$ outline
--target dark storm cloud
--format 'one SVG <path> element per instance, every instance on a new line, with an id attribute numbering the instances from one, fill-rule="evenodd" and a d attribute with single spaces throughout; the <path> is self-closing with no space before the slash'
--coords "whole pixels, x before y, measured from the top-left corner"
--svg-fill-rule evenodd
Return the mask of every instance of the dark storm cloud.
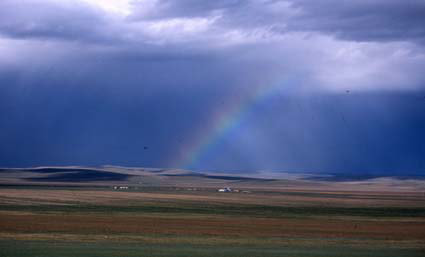
<path id="1" fill-rule="evenodd" d="M 277 0 L 259 1 L 240 0 L 228 1 L 165 0 L 164 0 L 160 0 L 153 8 L 146 12 L 142 2 L 132 15 L 132 19 L 151 19 L 184 18 L 218 16 L 217 25 L 229 28 L 239 28 L 252 29 L 261 28 L 273 33 L 284 33 L 298 31 L 326 33 L 341 39 L 359 41 L 410 41 L 423 44 L 425 37 L 425 2 L 421 0 L 410 0 L 406 1 L 394 0 L 371 0 L 350 1 L 328 0 L 323 1 L 293 0 L 281 1 Z"/>
<path id="2" fill-rule="evenodd" d="M 220 137 L 219 142 L 200 162 L 195 163 L 190 167 L 202 170 L 205 160 L 210 159 L 210 167 L 220 171 L 225 166 L 234 170 L 278 170 L 344 173 L 348 174 L 391 175 L 413 175 L 425 169 L 425 161 L 422 157 L 425 153 L 425 136 L 421 132 L 425 127 L 425 91 L 420 94 L 413 93 L 352 93 L 343 92 L 334 95 L 320 94 L 290 96 L 283 94 L 274 96 L 252 108 L 242 122 L 241 128 L 235 133 L 230 133 Z M 235 158 L 239 158 L 239 162 L 231 162 Z"/>
<path id="3" fill-rule="evenodd" d="M 300 13 L 295 19 L 289 21 L 288 29 L 297 30 L 309 30 L 328 33 L 342 39 L 358 41 L 410 41 L 422 44 L 425 43 L 425 11 L 425 1 L 419 0 L 409 0 L 405 1 L 395 0 L 368 0 L 348 1 L 328 0 L 320 1 L 294 0 L 293 7 L 299 9 Z"/>
<path id="4" fill-rule="evenodd" d="M 80 2 L 71 3 L 54 1 L 30 0 L 17 1 L 11 0 L 4 0 L 0 2 L 0 35 L 15 38 L 23 38 L 56 39 L 76 41 L 104 41 L 109 37 L 104 28 L 111 25 L 100 11 Z"/>
<path id="5" fill-rule="evenodd" d="M 226 115 L 227 107 L 235 103 L 249 107 L 240 128 L 218 137 L 215 147 L 190 167 L 197 169 L 246 170 L 264 169 L 298 171 L 386 172 L 390 173 L 419 172 L 424 169 L 423 155 L 425 150 L 424 126 L 425 80 L 422 70 L 425 64 L 423 46 L 423 2 L 419 1 L 219 1 L 169 0 L 132 2 L 129 16 L 121 16 L 101 8 L 105 1 L 29 0 L 22 1 L 2 0 L 0 6 L 0 166 L 61 165 L 90 165 L 113 164 L 133 166 L 175 167 L 175 159 L 186 155 L 185 149 L 194 139 L 194 135 L 212 129 L 207 126 L 217 114 Z M 263 102 L 252 95 L 259 85 L 270 90 L 273 99 Z"/>
<path id="6" fill-rule="evenodd" d="M 42 58 L 44 51 L 39 50 L 32 54 L 31 65 L 19 69 L 3 70 L 0 74 L 0 132 L 0 166 L 21 166 L 51 164 L 67 164 L 78 163 L 92 165 L 98 165 L 108 163 L 160 167 L 174 167 L 167 161 L 175 157 L 191 137 L 195 131 L 203 129 L 215 108 L 234 100 L 228 96 L 237 95 L 242 84 L 251 84 L 258 74 L 267 72 L 267 68 L 248 67 L 253 64 L 236 65 L 227 63 L 230 57 L 189 54 L 171 55 L 165 51 L 160 54 L 136 54 L 132 52 L 106 52 L 94 53 L 82 48 L 72 48 L 63 58 L 68 61 L 47 61 Z M 241 77 L 240 73 L 249 68 L 257 72 Z"/>
<path id="7" fill-rule="evenodd" d="M 425 36 L 425 2 L 420 0 L 400 1 L 396 0 L 354 1 L 340 1 L 336 0 L 314 1 L 297 0 L 281 1 L 277 0 L 259 1 L 238 0 L 226 1 L 160 0 L 149 6 L 144 2 L 134 2 L 131 14 L 125 20 L 114 18 L 100 9 L 83 2 L 78 2 L 29 0 L 21 1 L 4 0 L 0 4 L 0 33 L 9 37 L 22 38 L 53 38 L 79 41 L 112 42 L 118 43 L 127 42 L 140 42 L 145 40 L 149 37 L 144 30 L 145 24 L 137 24 L 138 21 L 150 22 L 180 18 L 192 19 L 197 18 L 208 18 L 213 19 L 212 27 L 202 33 L 222 35 L 234 29 L 239 29 L 245 34 L 257 33 L 270 36 L 294 32 L 315 32 L 327 34 L 344 40 L 381 42 L 392 41 L 403 41 L 423 44 Z"/>
<path id="8" fill-rule="evenodd" d="M 5 166 L 58 165 L 84 164 L 90 165 L 115 164 L 133 166 L 174 167 L 175 163 L 168 161 L 176 158 L 197 130 L 203 131 L 215 109 L 238 100 L 239 96 L 234 88 L 219 87 L 223 84 L 241 83 L 232 73 L 241 74 L 235 67 L 226 74 L 216 66 L 221 65 L 222 61 L 210 60 L 198 61 L 195 70 L 192 62 L 177 60 L 156 66 L 147 60 L 145 64 L 113 63 L 105 65 L 79 67 L 75 66 L 56 68 L 47 73 L 39 72 L 24 80 L 21 74 L 14 72 L 1 75 L 0 114 L 2 121 L 0 125 L 0 163 Z M 293 95 L 282 92 L 250 106 L 239 127 L 220 136 L 213 147 L 196 162 L 188 167 L 199 170 L 224 170 L 229 171 L 272 170 L 279 171 L 364 173 L 383 175 L 395 174 L 402 175 L 419 173 L 424 169 L 425 139 L 422 132 L 425 128 L 425 92 L 399 93 L 364 92 L 360 93 L 343 91 L 338 94 L 313 94 Z M 197 73 L 199 77 L 188 78 L 192 72 Z M 164 68 L 171 71 L 158 76 Z M 167 90 L 158 90 L 166 85 Z"/>

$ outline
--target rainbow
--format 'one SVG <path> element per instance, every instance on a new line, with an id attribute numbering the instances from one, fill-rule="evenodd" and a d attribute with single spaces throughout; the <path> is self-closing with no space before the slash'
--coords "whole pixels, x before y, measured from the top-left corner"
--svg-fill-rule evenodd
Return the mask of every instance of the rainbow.
<path id="1" fill-rule="evenodd" d="M 241 94 L 227 104 L 221 106 L 221 108 L 215 111 L 206 125 L 205 123 L 204 129 L 199 131 L 183 147 L 181 150 L 181 154 L 177 160 L 173 162 L 175 167 L 190 169 L 196 166 L 217 144 L 220 138 L 229 133 L 238 129 L 241 125 L 243 119 L 254 104 L 267 100 L 270 97 L 276 95 L 277 90 L 279 90 L 280 86 L 267 86 L 261 85 L 252 88 L 248 93 Z"/>

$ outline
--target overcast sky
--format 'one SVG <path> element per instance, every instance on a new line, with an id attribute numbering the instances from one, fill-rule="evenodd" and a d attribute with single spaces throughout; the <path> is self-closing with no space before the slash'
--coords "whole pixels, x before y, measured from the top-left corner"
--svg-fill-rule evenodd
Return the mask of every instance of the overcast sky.
<path id="1" fill-rule="evenodd" d="M 301 0 L 214 0 L 0 0 L 0 166 L 75 165 L 118 165 L 249 172 L 257 170 L 398 174 L 423 174 L 425 167 L 425 0 L 360 0 L 352 1 L 330 0 L 313 1 Z"/>

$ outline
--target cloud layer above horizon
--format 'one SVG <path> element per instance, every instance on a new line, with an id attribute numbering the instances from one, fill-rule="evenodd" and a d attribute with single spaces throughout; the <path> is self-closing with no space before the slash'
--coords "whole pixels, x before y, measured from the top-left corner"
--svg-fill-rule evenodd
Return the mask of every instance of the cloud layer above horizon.
<path id="1" fill-rule="evenodd" d="M 308 171 L 418 172 L 424 169 L 425 138 L 420 131 L 425 128 L 425 25 L 425 2 L 421 0 L 323 1 L 291 0 L 220 0 L 214 1 L 172 0 L 2 0 L 0 8 L 0 166 L 19 166 L 53 164 L 115 164 L 203 169 L 252 170 L 261 169 Z"/>

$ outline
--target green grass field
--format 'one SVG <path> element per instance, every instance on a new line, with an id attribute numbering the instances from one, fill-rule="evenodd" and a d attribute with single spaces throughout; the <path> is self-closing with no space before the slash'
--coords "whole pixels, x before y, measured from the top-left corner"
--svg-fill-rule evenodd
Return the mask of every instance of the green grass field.
<path id="1" fill-rule="evenodd" d="M 425 256 L 425 251 L 414 249 L 376 248 L 352 248 L 332 246 L 320 247 L 304 247 L 296 246 L 274 247 L 259 247 L 208 245 L 192 245 L 188 244 L 170 245 L 149 245 L 130 243 L 86 243 L 22 241 L 0 241 L 0 256 L 5 257 L 73 257 L 77 256 L 98 257 L 186 257 L 262 257 L 327 257 L 390 257 L 404 257 Z"/>
<path id="2" fill-rule="evenodd" d="M 43 213 L 48 212 L 87 213 L 153 213 L 176 214 L 201 214 L 224 215 L 250 216 L 259 217 L 317 216 L 343 216 L 347 215 L 351 216 L 368 217 L 425 217 L 425 208 L 419 207 L 412 208 L 390 207 L 334 207 L 330 206 L 316 207 L 290 207 L 278 206 L 243 204 L 211 204 L 207 203 L 199 204 L 188 203 L 170 204 L 159 204 L 148 204 L 132 206 L 119 206 L 119 207 L 108 205 L 81 204 L 77 205 L 20 205 L 6 204 L 0 205 L 0 211 L 23 211 Z"/>

